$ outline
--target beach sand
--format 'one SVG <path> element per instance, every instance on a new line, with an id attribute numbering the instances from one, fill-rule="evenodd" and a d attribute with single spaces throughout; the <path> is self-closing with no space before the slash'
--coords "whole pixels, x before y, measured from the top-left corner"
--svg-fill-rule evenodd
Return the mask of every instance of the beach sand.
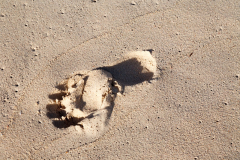
<path id="1" fill-rule="evenodd" d="M 200 1 L 190 0 L 137 0 L 133 1 L 125 0 L 118 1 L 114 0 L 84 0 L 80 1 L 54 0 L 39 1 L 35 0 L 13 0 L 7 1 L 1 0 L 0 7 L 0 159 L 154 159 L 158 160 L 165 159 L 197 160 L 224 159 L 235 160 L 240 159 L 240 39 L 240 0 L 225 1 L 221 0 L 204 0 Z M 83 97 L 82 107 L 77 112 L 71 112 L 73 102 L 71 94 Z M 74 83 L 65 84 L 65 88 L 59 88 L 59 84 L 77 73 L 81 76 L 75 79 Z M 137 51 L 146 54 L 140 59 L 135 55 L 125 56 Z M 64 98 L 70 97 L 71 101 L 63 102 Z M 81 88 L 77 95 L 78 86 L 86 88 Z M 96 88 L 101 90 L 94 95 Z"/>

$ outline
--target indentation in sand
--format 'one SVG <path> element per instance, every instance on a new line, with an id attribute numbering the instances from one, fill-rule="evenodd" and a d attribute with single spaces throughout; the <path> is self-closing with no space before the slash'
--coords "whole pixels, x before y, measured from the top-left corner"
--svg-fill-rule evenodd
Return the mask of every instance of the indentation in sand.
<path id="1" fill-rule="evenodd" d="M 48 105 L 48 109 L 57 111 L 58 115 L 56 115 L 57 120 L 66 122 L 62 124 L 62 127 L 66 127 L 72 125 L 77 125 L 84 128 L 84 119 L 90 119 L 96 117 L 96 114 L 93 113 L 101 111 L 104 115 L 103 110 L 107 110 L 108 107 L 112 107 L 113 101 L 120 89 L 120 87 L 115 80 L 113 80 L 112 76 L 109 72 L 102 70 L 94 70 L 80 73 L 76 73 L 72 76 L 66 80 L 59 84 L 57 92 L 49 96 L 53 101 L 53 103 Z M 55 126 L 60 125 L 59 123 Z M 103 121 L 107 121 L 107 116 L 106 120 Z"/>
<path id="2" fill-rule="evenodd" d="M 47 105 L 48 113 L 48 117 L 53 119 L 53 124 L 57 127 L 62 128 L 66 128 L 73 125 L 78 132 L 84 132 L 88 135 L 96 136 L 101 132 L 103 133 L 106 129 L 108 125 L 114 105 L 114 99 L 116 98 L 117 94 L 123 92 L 123 88 L 127 85 L 133 85 L 151 79 L 156 71 L 156 62 L 149 51 L 137 51 L 126 54 L 125 56 L 112 66 L 100 67 L 91 71 L 82 71 L 74 74 L 55 87 L 58 89 L 48 97 L 52 99 L 52 103 Z"/>

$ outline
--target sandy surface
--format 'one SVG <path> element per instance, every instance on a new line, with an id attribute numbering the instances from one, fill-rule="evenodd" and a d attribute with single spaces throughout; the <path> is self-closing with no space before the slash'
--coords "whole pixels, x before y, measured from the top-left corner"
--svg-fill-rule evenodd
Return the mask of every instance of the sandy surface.
<path id="1" fill-rule="evenodd" d="M 133 1 L 125 0 L 98 0 L 94 3 L 90 0 L 49 0 L 41 1 L 33 0 L 7 1 L 1 0 L 0 7 L 0 159 L 190 159 L 194 160 L 225 159 L 240 159 L 240 38 L 240 4 L 239 0 L 226 1 L 222 0 L 137 0 Z M 49 96 L 54 90 L 56 85 L 74 72 L 93 69 L 114 64 L 126 53 L 130 51 L 139 51 L 153 49 L 152 55 L 157 63 L 157 70 L 152 80 L 126 86 L 122 95 L 116 97 L 107 129 L 90 137 L 87 133 L 78 132 L 74 124 L 67 127 L 55 126 L 53 119 L 49 116 L 47 106 L 51 100 Z"/>

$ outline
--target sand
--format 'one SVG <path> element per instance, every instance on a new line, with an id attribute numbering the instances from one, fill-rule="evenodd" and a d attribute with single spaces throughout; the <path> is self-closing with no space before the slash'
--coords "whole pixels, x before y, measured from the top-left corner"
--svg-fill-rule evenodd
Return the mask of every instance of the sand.
<path id="1" fill-rule="evenodd" d="M 0 4 L 0 131 L 0 159 L 167 159 L 234 159 L 240 159 L 240 39 L 240 2 L 236 0 L 225 1 L 217 0 L 210 1 L 206 0 L 199 1 L 187 0 L 163 0 L 107 1 L 101 0 L 93 1 L 89 0 L 79 1 L 32 1 L 28 0 L 20 1 L 6 1 L 2 0 Z M 75 79 L 76 84 L 70 85 L 73 90 L 62 90 L 59 95 L 59 84 L 70 77 L 77 74 L 91 76 L 91 82 L 87 90 L 92 93 L 100 85 L 104 89 L 95 96 L 87 95 L 85 101 L 95 104 L 85 110 L 80 107 L 84 113 L 68 111 L 59 116 L 56 112 L 62 97 L 66 97 L 73 93 L 81 93 L 77 96 L 84 96 L 84 92 L 76 92 L 74 87 L 82 85 L 81 78 L 84 82 L 84 77 Z M 137 58 L 134 54 L 128 54 L 137 51 L 150 54 Z M 157 67 L 153 74 L 154 67 L 150 69 L 147 64 L 151 64 Z M 152 57 L 151 61 L 143 61 L 148 56 Z M 99 95 L 106 95 L 99 99 Z M 103 72 L 94 73 L 99 70 Z"/>

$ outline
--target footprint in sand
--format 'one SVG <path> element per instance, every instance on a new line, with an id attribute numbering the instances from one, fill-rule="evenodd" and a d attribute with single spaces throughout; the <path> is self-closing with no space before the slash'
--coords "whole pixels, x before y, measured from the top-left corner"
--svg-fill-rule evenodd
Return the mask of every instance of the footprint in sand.
<path id="1" fill-rule="evenodd" d="M 114 105 L 114 100 L 118 94 L 123 92 L 125 86 L 137 84 L 152 78 L 156 70 L 156 62 L 149 51 L 135 51 L 127 54 L 115 64 L 116 65 L 97 68 L 91 71 L 84 71 L 74 74 L 65 80 L 56 87 L 57 89 L 55 93 L 48 96 L 53 102 L 47 105 L 48 113 L 48 117 L 53 119 L 53 124 L 59 128 L 66 128 L 73 125 L 79 133 L 83 132 L 89 135 L 95 136 L 105 132 L 108 127 L 109 122 Z"/>

